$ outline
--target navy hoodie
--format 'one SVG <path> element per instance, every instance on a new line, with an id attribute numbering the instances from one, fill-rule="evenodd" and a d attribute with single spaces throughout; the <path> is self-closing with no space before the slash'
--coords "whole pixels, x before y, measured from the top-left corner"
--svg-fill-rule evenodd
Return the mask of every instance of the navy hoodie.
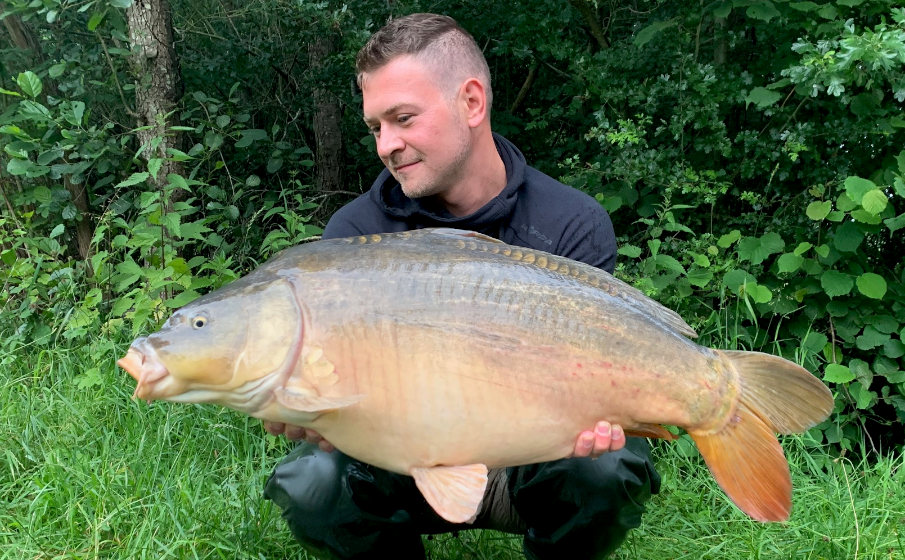
<path id="1" fill-rule="evenodd" d="M 323 235 L 325 239 L 377 233 L 385 233 L 432 227 L 449 227 L 480 232 L 510 244 L 544 251 L 586 263 L 612 273 L 615 264 L 616 242 L 612 223 L 607 213 L 594 198 L 578 190 L 563 184 L 527 165 L 524 156 L 511 142 L 494 133 L 496 147 L 505 165 L 507 182 L 501 193 L 475 212 L 467 216 L 457 217 L 449 213 L 437 199 L 430 197 L 412 199 L 405 196 L 400 186 L 386 168 L 380 173 L 370 190 L 337 211 L 328 222 Z"/>

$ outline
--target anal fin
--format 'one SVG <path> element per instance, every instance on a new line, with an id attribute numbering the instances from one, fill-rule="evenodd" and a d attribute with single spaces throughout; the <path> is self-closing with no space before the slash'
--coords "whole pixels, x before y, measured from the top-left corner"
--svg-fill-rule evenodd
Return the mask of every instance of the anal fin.
<path id="1" fill-rule="evenodd" d="M 473 465 L 454 466 L 418 467 L 412 469 L 410 474 L 414 477 L 417 486 L 426 500 L 439 515 L 448 521 L 455 523 L 470 523 L 475 520 L 486 489 L 488 474 L 488 470 L 485 464 L 471 464 Z"/>
<path id="2" fill-rule="evenodd" d="M 624 429 L 626 437 L 627 436 L 652 438 L 661 439 L 672 440 L 679 439 L 677 435 L 673 434 L 661 425 L 653 424 L 643 424 Z"/>

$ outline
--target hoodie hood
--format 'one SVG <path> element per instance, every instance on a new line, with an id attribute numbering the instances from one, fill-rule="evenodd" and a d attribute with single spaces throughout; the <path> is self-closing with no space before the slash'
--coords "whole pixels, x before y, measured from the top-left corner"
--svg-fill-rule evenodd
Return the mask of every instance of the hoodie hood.
<path id="1" fill-rule="evenodd" d="M 407 222 L 411 229 L 430 227 L 451 227 L 488 233 L 495 235 L 501 221 L 512 213 L 515 206 L 519 191 L 524 183 L 527 164 L 523 155 L 517 147 L 500 135 L 493 133 L 494 141 L 498 152 L 505 166 L 507 182 L 503 190 L 486 204 L 475 212 L 469 215 L 458 217 L 449 213 L 443 205 L 434 197 L 412 199 L 405 196 L 398 182 L 386 168 L 381 172 L 370 190 L 369 196 L 385 213 L 395 218 Z"/>

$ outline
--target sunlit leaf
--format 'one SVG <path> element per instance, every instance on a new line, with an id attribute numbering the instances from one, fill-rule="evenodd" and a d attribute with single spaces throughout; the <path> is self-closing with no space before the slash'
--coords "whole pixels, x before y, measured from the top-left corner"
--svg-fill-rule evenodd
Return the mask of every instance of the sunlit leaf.
<path id="1" fill-rule="evenodd" d="M 887 281 L 879 274 L 867 272 L 859 276 L 856 281 L 858 289 L 863 295 L 873 299 L 882 299 L 886 293 L 887 289 Z"/>
<path id="2" fill-rule="evenodd" d="M 831 383 L 847 383 L 854 380 L 855 376 L 848 367 L 838 364 L 828 364 L 824 370 L 824 380 Z"/>

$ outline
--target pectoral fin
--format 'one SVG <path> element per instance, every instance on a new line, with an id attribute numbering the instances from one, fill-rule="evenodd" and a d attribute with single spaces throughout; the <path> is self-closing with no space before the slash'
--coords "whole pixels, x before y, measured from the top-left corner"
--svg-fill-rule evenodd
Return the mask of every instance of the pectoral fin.
<path id="1" fill-rule="evenodd" d="M 325 412 L 349 406 L 362 401 L 363 395 L 356 395 L 345 397 L 328 397 L 322 396 L 312 393 L 306 393 L 284 388 L 279 388 L 274 391 L 274 395 L 278 403 L 286 408 L 303 412 Z"/>
<path id="2" fill-rule="evenodd" d="M 417 486 L 426 500 L 441 517 L 453 523 L 472 523 L 475 519 L 486 489 L 488 470 L 484 464 L 475 464 L 460 466 L 443 466 L 412 469 L 411 474 L 414 478 Z"/>

